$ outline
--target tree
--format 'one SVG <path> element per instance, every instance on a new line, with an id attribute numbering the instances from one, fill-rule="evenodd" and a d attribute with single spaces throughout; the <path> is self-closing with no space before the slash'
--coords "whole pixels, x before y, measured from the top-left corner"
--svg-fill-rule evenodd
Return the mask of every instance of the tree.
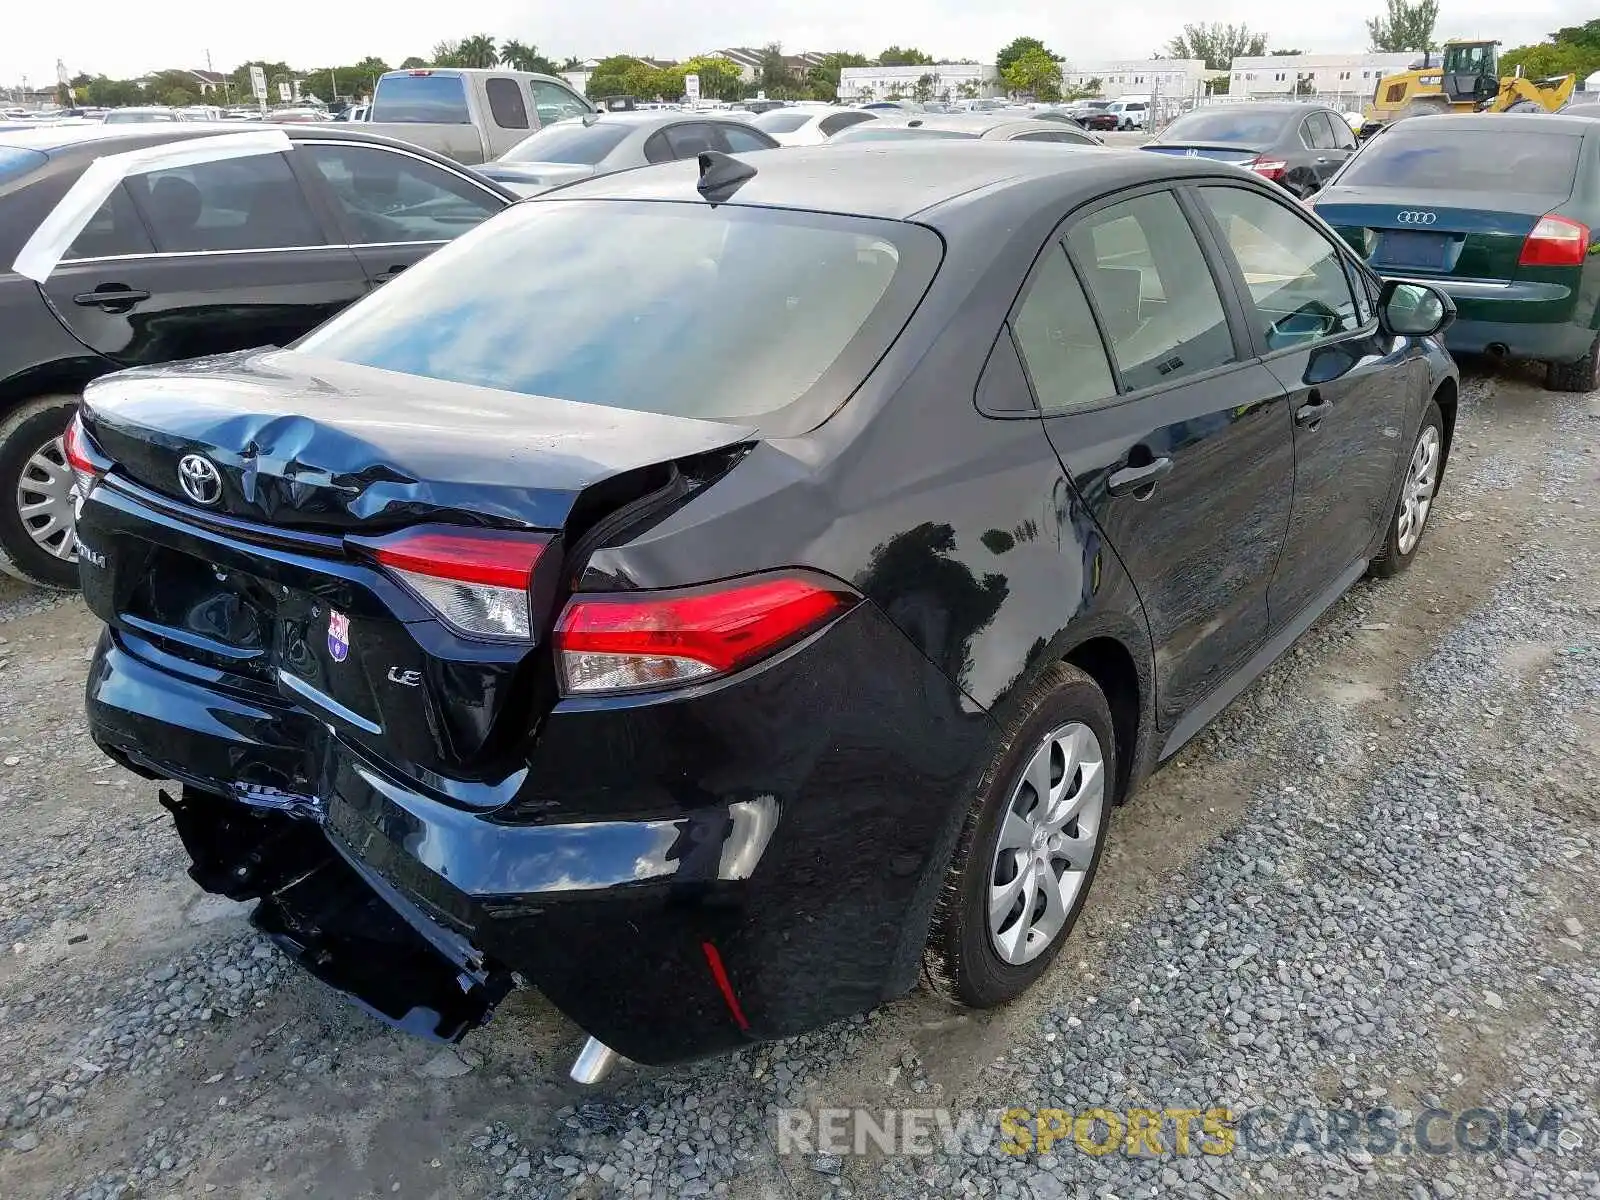
<path id="1" fill-rule="evenodd" d="M 1030 50 L 1042 51 L 1053 59 L 1057 57 L 1048 50 L 1040 39 L 1024 36 L 1015 39 L 996 54 L 995 63 L 997 70 L 1002 74 L 1016 62 L 1023 54 Z"/>
<path id="2" fill-rule="evenodd" d="M 160 93 L 162 102 L 171 107 L 183 107 L 191 105 L 195 102 L 192 93 L 182 87 L 171 87 Z"/>
<path id="3" fill-rule="evenodd" d="M 570 56 L 561 64 L 560 71 L 580 71 L 584 68 L 581 60 L 575 56 Z"/>
<path id="4" fill-rule="evenodd" d="M 409 56 L 400 65 L 400 70 L 411 70 L 424 68 L 430 65 L 426 60 L 418 56 Z"/>
<path id="5" fill-rule="evenodd" d="M 975 80 L 967 79 L 958 84 L 957 93 L 962 99 L 974 99 L 978 97 L 981 90 L 980 86 Z"/>
<path id="6" fill-rule="evenodd" d="M 770 98 L 785 98 L 796 97 L 800 94 L 785 57 L 780 43 L 772 42 L 763 47 L 756 73 L 756 86 Z"/>
<path id="7" fill-rule="evenodd" d="M 549 74 L 555 74 L 557 70 L 556 65 L 549 59 L 540 54 L 536 46 L 522 43 L 516 40 L 508 40 L 499 48 L 499 60 L 501 64 L 516 70 Z"/>
<path id="8" fill-rule="evenodd" d="M 940 80 L 937 74 L 928 71 L 918 78 L 913 89 L 913 99 L 920 103 L 925 103 L 933 99 Z"/>
<path id="9" fill-rule="evenodd" d="M 1181 35 L 1172 39 L 1166 47 L 1172 58 L 1203 60 L 1210 71 L 1230 70 L 1234 58 L 1242 56 L 1259 56 L 1265 53 L 1268 35 L 1253 33 L 1246 25 L 1212 24 L 1186 24 Z"/>
<path id="10" fill-rule="evenodd" d="M 490 68 L 499 64 L 499 50 L 493 37 L 483 34 L 478 34 L 467 38 L 460 43 L 457 52 L 460 61 L 457 65 L 474 68 Z"/>
<path id="11" fill-rule="evenodd" d="M 737 100 L 742 97 L 744 88 L 742 76 L 737 65 L 726 59 L 714 56 L 699 56 L 682 64 L 682 73 L 698 75 L 700 83 L 700 93 L 703 98 L 727 101 Z"/>
<path id="12" fill-rule="evenodd" d="M 1371 18 L 1366 22 L 1373 51 L 1396 53 L 1410 51 L 1421 53 L 1434 49 L 1433 36 L 1439 9 L 1438 0 L 1387 0 L 1387 15 Z"/>
<path id="13" fill-rule="evenodd" d="M 808 70 L 806 76 L 807 89 L 815 99 L 832 100 L 837 99 L 842 68 L 850 67 L 865 67 L 872 64 L 866 56 L 847 52 L 835 52 L 825 56 L 822 62 Z"/>
<path id="14" fill-rule="evenodd" d="M 1297 95 L 1311 95 L 1315 93 L 1315 75 L 1303 73 L 1298 76 L 1295 90 Z"/>
<path id="15" fill-rule="evenodd" d="M 1060 64 L 1041 47 L 1025 51 L 1001 77 L 1009 91 L 1029 95 L 1038 100 L 1049 101 L 1059 100 L 1061 96 L 1062 71 Z"/>
<path id="16" fill-rule="evenodd" d="M 1299 49 L 1273 49 L 1268 52 L 1269 56 L 1278 57 L 1289 57 L 1302 55 L 1304 52 Z"/>
<path id="17" fill-rule="evenodd" d="M 884 50 L 878 57 L 877 63 L 881 66 L 911 66 L 934 65 L 934 59 L 929 55 L 915 48 L 904 48 L 894 45 Z"/>
<path id="18" fill-rule="evenodd" d="M 1553 33 L 1547 41 L 1510 50 L 1501 59 L 1502 72 L 1509 73 L 1520 66 L 1524 75 L 1535 79 L 1574 74 L 1581 80 L 1600 69 L 1600 18 L 1579 26 L 1561 28 Z"/>

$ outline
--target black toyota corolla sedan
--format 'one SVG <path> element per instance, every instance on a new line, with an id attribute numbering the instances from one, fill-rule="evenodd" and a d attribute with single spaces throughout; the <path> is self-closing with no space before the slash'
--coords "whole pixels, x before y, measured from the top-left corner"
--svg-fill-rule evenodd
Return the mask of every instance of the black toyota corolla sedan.
<path id="1" fill-rule="evenodd" d="M 203 887 L 258 904 L 254 920 L 319 976 L 405 1028 L 449 1039 L 484 1019 L 516 977 L 537 986 L 595 1039 L 580 1058 L 588 1078 L 611 1053 L 660 1063 L 793 1034 L 907 991 L 921 974 L 962 1004 L 988 1006 L 1016 997 L 1050 966 L 1088 894 L 1114 806 L 1189 739 L 1362 575 L 1400 572 L 1415 556 L 1454 433 L 1458 376 L 1438 341 L 1450 302 L 1423 284 L 1384 283 L 1282 190 L 1215 161 L 974 141 L 957 145 L 798 149 L 741 160 L 719 154 L 581 183 L 513 207 L 288 348 L 125 372 L 91 384 L 66 446 L 80 488 L 83 594 L 105 626 L 87 681 L 92 736 L 119 763 L 175 785 L 165 797 Z"/>
<path id="2" fill-rule="evenodd" d="M 0 134 L 0 569 L 37 585 L 76 587 L 72 480 L 61 439 L 85 383 L 120 368 L 290 342 L 449 239 L 514 203 L 515 195 L 437 155 L 343 125 L 276 127 L 215 122 L 63 126 Z"/>

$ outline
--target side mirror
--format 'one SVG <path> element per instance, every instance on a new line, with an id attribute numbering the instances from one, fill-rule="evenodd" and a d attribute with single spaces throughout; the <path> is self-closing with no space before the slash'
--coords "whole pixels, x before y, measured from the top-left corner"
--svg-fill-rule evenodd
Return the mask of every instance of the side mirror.
<path id="1" fill-rule="evenodd" d="M 1426 284 L 1390 280 L 1385 282 L 1379 300 L 1379 322 L 1386 332 L 1401 336 L 1422 337 L 1439 334 L 1452 323 L 1456 315 L 1456 308 L 1451 298 L 1443 292 Z"/>

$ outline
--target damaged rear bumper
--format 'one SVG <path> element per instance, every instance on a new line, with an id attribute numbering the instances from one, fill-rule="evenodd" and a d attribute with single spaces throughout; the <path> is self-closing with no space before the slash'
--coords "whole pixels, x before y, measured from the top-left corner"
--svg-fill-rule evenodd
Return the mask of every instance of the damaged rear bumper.
<path id="1" fill-rule="evenodd" d="M 411 778 L 290 698 L 239 689 L 213 669 L 175 656 L 131 629 L 107 629 L 88 672 L 88 726 L 99 747 L 132 770 L 183 785 L 171 805 L 202 887 L 260 903 L 255 920 L 312 972 L 388 1021 L 434 1037 L 453 1039 L 489 1016 L 515 978 L 526 980 L 587 1033 L 636 1063 L 669 1063 L 793 1035 L 877 1005 L 915 985 L 932 908 L 993 726 L 876 608 L 862 604 L 802 650 L 765 666 L 753 684 L 685 692 L 665 701 L 563 702 L 547 715 L 512 777 L 498 782 Z"/>

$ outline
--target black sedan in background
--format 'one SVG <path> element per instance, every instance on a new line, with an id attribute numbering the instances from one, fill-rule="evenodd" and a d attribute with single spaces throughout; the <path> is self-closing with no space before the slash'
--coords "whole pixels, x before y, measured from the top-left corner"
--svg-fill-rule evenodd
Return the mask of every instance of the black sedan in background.
<path id="1" fill-rule="evenodd" d="M 1225 104 L 1200 109 L 1180 117 L 1141 149 L 1158 154 L 1201 157 L 1237 164 L 1279 184 L 1300 199 L 1315 193 L 1354 153 L 1358 144 L 1347 120 L 1336 110 L 1312 104 L 1286 102 Z"/>
<path id="2" fill-rule="evenodd" d="M 1414 560 L 1454 432 L 1458 377 L 1436 339 L 1450 302 L 1424 285 L 1380 282 L 1336 236 L 1278 188 L 1211 161 L 1105 150 L 1077 154 L 1066 172 L 1060 147 L 969 140 L 806 149 L 667 164 L 581 182 L 516 205 L 287 349 L 126 372 L 91 385 L 67 448 L 82 489 L 83 594 L 105 626 L 88 677 L 91 735 L 119 763 L 182 785 L 167 801 L 203 886 L 258 904 L 253 918 L 310 970 L 407 1028 L 453 1039 L 481 1020 L 520 976 L 599 1040 L 579 1060 L 669 1061 L 791 1035 L 906 992 L 920 975 L 965 1005 L 990 1006 L 1016 997 L 1050 967 L 1086 901 L 1116 805 L 1220 711 L 1362 574 L 1393 575 Z"/>
<path id="3" fill-rule="evenodd" d="M 0 571 L 53 587 L 77 587 L 71 475 L 61 439 L 84 385 L 115 369 L 251 347 L 286 344 L 452 238 L 515 202 L 514 194 L 426 151 L 340 125 L 284 127 L 207 122 L 194 124 L 61 126 L 0 135 Z"/>

